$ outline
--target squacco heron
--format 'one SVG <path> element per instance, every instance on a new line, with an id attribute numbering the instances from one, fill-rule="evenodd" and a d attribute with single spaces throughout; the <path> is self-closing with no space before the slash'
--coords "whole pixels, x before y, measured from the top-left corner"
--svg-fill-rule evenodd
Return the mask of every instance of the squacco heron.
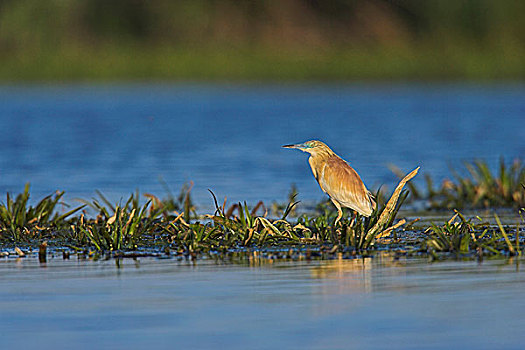
<path id="1" fill-rule="evenodd" d="M 338 215 L 335 221 L 335 226 L 343 216 L 342 207 L 347 207 L 364 216 L 370 216 L 376 205 L 372 195 L 367 189 L 357 172 L 345 161 L 333 152 L 327 145 L 320 141 L 312 140 L 299 144 L 285 145 L 284 148 L 294 148 L 311 154 L 308 160 L 313 174 L 322 190 L 328 195 L 338 211 Z"/>

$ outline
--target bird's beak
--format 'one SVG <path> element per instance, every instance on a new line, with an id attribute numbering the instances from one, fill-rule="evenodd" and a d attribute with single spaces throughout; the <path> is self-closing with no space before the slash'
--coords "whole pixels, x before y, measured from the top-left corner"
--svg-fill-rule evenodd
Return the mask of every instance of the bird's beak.
<path id="1" fill-rule="evenodd" d="M 304 147 L 304 145 L 302 144 L 290 144 L 288 145 L 284 145 L 281 147 L 285 148 L 289 148 L 300 149 Z"/>

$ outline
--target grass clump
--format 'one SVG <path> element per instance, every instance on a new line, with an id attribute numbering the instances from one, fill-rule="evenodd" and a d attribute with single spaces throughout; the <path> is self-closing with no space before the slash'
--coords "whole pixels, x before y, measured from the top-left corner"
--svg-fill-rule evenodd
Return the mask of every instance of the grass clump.
<path id="1" fill-rule="evenodd" d="M 480 242 L 485 236 L 488 230 L 486 228 L 481 235 L 480 234 L 476 240 L 475 233 L 476 231 L 475 226 L 472 222 L 472 219 L 466 221 L 465 217 L 458 212 L 447 222 L 442 226 L 438 226 L 432 223 L 430 236 L 425 243 L 426 247 L 433 252 L 448 252 L 464 254 L 468 254 L 473 247 L 471 247 L 471 242 L 477 247 L 481 247 L 479 244 L 474 244 Z M 459 222 L 455 221 L 457 217 L 461 218 Z"/>
<path id="2" fill-rule="evenodd" d="M 426 200 L 430 209 L 449 209 L 505 207 L 512 208 L 525 207 L 525 193 L 524 189 L 525 179 L 525 165 L 518 159 L 508 165 L 501 158 L 497 172 L 491 171 L 487 162 L 482 159 L 464 163 L 467 173 L 465 177 L 457 171 L 452 169 L 453 180 L 446 179 L 436 188 L 432 179 L 427 173 L 425 177 L 426 183 L 426 191 L 419 188 L 414 184 L 408 183 L 413 199 L 419 199 Z M 391 164 L 390 169 L 401 178 L 402 174 L 396 166 Z"/>
<path id="3" fill-rule="evenodd" d="M 474 223 L 472 218 L 467 220 L 462 214 L 456 211 L 455 215 L 447 222 L 442 226 L 432 225 L 426 232 L 430 231 L 429 237 L 425 241 L 423 247 L 435 257 L 437 252 L 444 252 L 453 253 L 459 255 L 477 254 L 481 257 L 485 255 L 521 255 L 523 250 L 520 247 L 520 232 L 519 223 L 516 227 L 515 236 L 513 241 L 504 228 L 498 216 L 494 215 L 498 227 L 493 227 L 486 223 L 482 223 L 480 218 L 480 223 Z"/>
<path id="4" fill-rule="evenodd" d="M 169 219 L 175 212 L 183 212 L 184 214 L 183 218 L 188 221 L 192 217 L 197 217 L 195 206 L 191 198 L 191 191 L 194 185 L 193 181 L 183 184 L 183 185 L 178 196 L 175 196 L 171 191 L 167 184 L 162 181 L 167 197 L 162 199 L 152 194 L 144 194 L 145 197 L 149 199 L 152 203 L 150 210 L 150 215 L 153 213 L 160 213 L 165 219 Z M 138 192 L 135 197 L 138 198 Z"/>
<path id="5" fill-rule="evenodd" d="M 332 223 L 333 210 L 326 209 L 324 214 L 317 217 L 301 216 L 295 224 L 286 219 L 293 212 L 298 203 L 293 193 L 288 204 L 278 218 L 270 218 L 264 205 L 261 201 L 251 208 L 245 203 L 238 203 L 226 208 L 226 199 L 222 206 L 218 205 L 215 195 L 211 192 L 216 209 L 214 213 L 199 217 L 195 216 L 190 194 L 191 186 L 185 187 L 176 201 L 172 195 L 163 200 L 151 195 L 146 195 L 148 201 L 141 206 L 138 192 L 130 196 L 124 204 L 112 204 L 102 193 L 97 192 L 98 198 L 89 201 L 81 200 L 84 205 L 62 215 L 55 215 L 52 220 L 47 217 L 63 194 L 57 194 L 56 198 L 47 197 L 38 204 L 37 208 L 47 208 L 46 215 L 38 215 L 41 224 L 48 228 L 56 224 L 55 237 L 61 237 L 68 243 L 76 246 L 91 247 L 98 251 L 133 250 L 141 246 L 159 242 L 171 249 L 193 252 L 202 251 L 229 251 L 233 249 L 258 248 L 274 246 L 307 245 L 318 245 L 351 246 L 360 252 L 372 247 L 375 239 L 390 234 L 393 229 L 402 225 L 404 221 L 392 225 L 396 215 L 408 193 L 402 189 L 406 183 L 417 174 L 418 168 L 405 177 L 400 183 L 388 203 L 375 210 L 371 217 L 364 219 L 360 217 L 349 222 L 347 220 L 336 227 Z M 22 216 L 26 219 L 16 222 L 17 226 L 13 240 L 18 241 L 22 236 L 26 239 L 37 238 L 28 234 L 31 220 L 26 220 L 36 215 L 31 207 L 27 210 L 19 210 L 26 206 L 29 195 L 28 185 L 25 192 L 17 197 L 16 207 L 8 200 L 8 212 L 19 213 L 14 217 Z M 67 219 L 69 215 L 86 206 L 97 212 L 95 219 L 87 219 L 85 211 L 79 216 Z M 173 208 L 182 208 L 180 213 Z M 35 212 L 42 213 L 42 209 Z"/>
<path id="6" fill-rule="evenodd" d="M 266 217 L 266 208 L 263 216 L 256 216 L 257 212 L 264 207 L 262 201 L 250 209 L 246 203 L 235 204 L 226 209 L 226 200 L 222 206 L 218 205 L 215 195 L 210 191 L 213 197 L 216 209 L 213 215 L 205 215 L 206 222 L 189 223 L 180 215 L 163 228 L 168 235 L 170 243 L 178 248 L 194 251 L 201 249 L 213 250 L 236 249 L 247 247 L 279 244 L 293 242 L 298 243 L 300 240 L 291 224 L 285 220 L 287 215 L 292 211 L 297 202 L 288 204 L 280 219 L 272 220 Z"/>
<path id="7" fill-rule="evenodd" d="M 525 182 L 525 166 L 520 160 L 516 160 L 507 166 L 502 158 L 499 165 L 499 170 L 496 174 L 491 171 L 486 161 L 478 160 L 465 164 L 466 169 L 468 170 L 469 176 L 463 177 L 454 172 L 455 182 L 451 181 L 445 181 L 435 197 L 438 205 L 442 207 L 453 207 L 458 208 L 471 207 L 475 208 L 504 207 L 517 207 L 525 205 L 525 193 L 521 185 Z M 432 196 L 429 200 L 433 201 Z"/>
<path id="8" fill-rule="evenodd" d="M 82 218 L 78 228 L 90 242 L 99 250 L 110 250 L 137 249 L 140 238 L 153 229 L 153 216 L 147 216 L 147 210 L 151 203 L 149 200 L 146 204 L 139 208 L 131 208 L 128 201 L 123 207 L 117 205 L 113 208 L 114 214 L 109 217 L 105 216 L 101 219 L 91 222 L 84 223 Z"/>
<path id="9" fill-rule="evenodd" d="M 14 198 L 7 192 L 5 203 L 0 203 L 0 237 L 16 242 L 32 239 L 40 238 L 44 231 L 51 231 L 58 228 L 64 221 L 64 219 L 85 207 L 83 206 L 78 207 L 59 215 L 56 211 L 58 204 L 66 205 L 60 201 L 64 194 L 64 191 L 58 191 L 53 195 L 46 196 L 33 207 L 28 204 L 30 197 L 30 184 L 27 182 L 23 192 Z"/>
<path id="10" fill-rule="evenodd" d="M 144 195 L 149 199 L 145 204 L 141 205 L 138 191 L 130 196 L 124 204 L 112 204 L 101 192 L 97 192 L 99 198 L 91 201 L 79 200 L 98 212 L 96 220 L 84 220 L 83 214 L 75 224 L 71 226 L 74 240 L 83 244 L 93 244 L 97 250 L 108 250 L 137 249 L 140 240 L 144 237 L 153 237 L 158 230 L 159 217 L 169 218 L 170 212 L 175 212 L 173 209 L 177 204 L 170 195 L 166 200 L 161 200 L 150 194 Z M 185 206 L 189 212 L 191 208 L 189 197 L 190 188 L 183 187 L 183 191 L 187 191 Z"/>
<path id="11" fill-rule="evenodd" d="M 519 223 L 515 229 L 504 226 L 496 215 L 494 225 L 466 218 L 457 211 L 453 217 L 442 225 L 433 224 L 427 229 L 411 230 L 409 239 L 402 242 L 397 237 L 398 229 L 407 223 L 404 219 L 396 220 L 402 206 L 410 193 L 405 188 L 418 173 L 418 168 L 403 177 L 387 202 L 377 195 L 377 206 L 370 217 L 355 216 L 346 218 L 334 225 L 336 214 L 333 206 L 325 203 L 318 205 L 319 215 L 303 214 L 294 220 L 290 219 L 299 202 L 295 200 L 297 193 L 293 191 L 286 206 L 272 206 L 272 214 L 268 216 L 268 210 L 262 201 L 251 207 L 246 203 L 237 203 L 227 207 L 226 201 L 220 206 L 214 193 L 210 191 L 216 208 L 212 214 L 196 215 L 191 198 L 192 183 L 183 187 L 178 197 L 171 195 L 162 199 L 150 194 L 143 195 L 148 199 L 143 205 L 138 192 L 130 195 L 126 201 L 111 203 L 100 191 L 93 200 L 81 200 L 83 205 L 59 215 L 57 205 L 62 204 L 63 191 L 44 198 L 34 206 L 29 205 L 29 183 L 23 192 L 15 197 L 8 194 L 6 203 L 0 204 L 0 242 L 12 243 L 25 242 L 32 244 L 47 241 L 54 245 L 68 246 L 110 255 L 131 253 L 142 248 L 152 248 L 194 257 L 199 254 L 232 253 L 245 250 L 292 249 L 335 253 L 370 254 L 381 249 L 398 251 L 401 242 L 410 253 L 427 254 L 433 257 L 448 256 L 471 257 L 521 255 L 523 251 Z M 88 214 L 89 209 L 95 213 L 91 218 Z M 82 213 L 71 215 L 82 209 Z"/>

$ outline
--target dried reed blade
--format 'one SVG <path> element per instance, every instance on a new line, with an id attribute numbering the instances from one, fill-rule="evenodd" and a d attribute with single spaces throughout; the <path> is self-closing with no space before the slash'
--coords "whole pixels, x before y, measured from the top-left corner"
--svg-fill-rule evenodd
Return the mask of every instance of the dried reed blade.
<path id="1" fill-rule="evenodd" d="M 501 233 L 502 233 L 503 237 L 509 248 L 509 252 L 513 255 L 515 254 L 515 250 L 514 247 L 510 241 L 507 234 L 504 229 L 499 218 L 497 214 L 495 214 L 495 218 Z"/>
<path id="2" fill-rule="evenodd" d="M 395 210 L 398 199 L 406 183 L 414 177 L 416 176 L 420 168 L 418 167 L 405 176 L 400 182 L 396 188 L 384 209 L 375 225 L 371 228 L 367 235 L 375 235 L 390 219 L 392 214 Z"/>
<path id="3" fill-rule="evenodd" d="M 402 219 L 394 225 L 388 228 L 377 235 L 376 238 L 380 239 L 381 238 L 387 237 L 391 234 L 393 230 L 405 224 L 406 223 L 406 219 Z"/>
<path id="4" fill-rule="evenodd" d="M 16 247 L 15 246 L 15 251 L 19 257 L 24 257 L 25 255 L 25 254 L 20 248 Z"/>

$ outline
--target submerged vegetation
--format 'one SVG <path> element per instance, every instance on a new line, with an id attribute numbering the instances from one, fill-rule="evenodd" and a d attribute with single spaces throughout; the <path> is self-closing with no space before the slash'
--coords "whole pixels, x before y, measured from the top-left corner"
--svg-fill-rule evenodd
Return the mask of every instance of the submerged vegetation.
<path id="1" fill-rule="evenodd" d="M 278 206 L 281 210 L 279 214 L 270 216 L 263 202 L 251 207 L 242 202 L 227 206 L 226 199 L 221 206 L 210 190 L 216 209 L 213 214 L 197 215 L 190 194 L 192 185 L 184 186 L 178 198 L 169 193 L 165 200 L 145 193 L 146 202 L 142 205 L 138 192 L 133 194 L 123 203 L 112 203 L 99 191 L 97 199 L 81 200 L 82 206 L 60 209 L 63 192 L 48 196 L 38 202 L 35 207 L 29 205 L 29 183 L 23 192 L 15 197 L 7 193 L 5 202 L 0 203 L 0 244 L 7 246 L 39 244 L 40 259 L 45 261 L 45 251 L 48 244 L 83 251 L 113 252 L 116 256 L 143 249 L 152 249 L 157 252 L 180 254 L 195 257 L 201 254 L 225 253 L 249 249 L 294 249 L 323 252 L 356 255 L 373 255 L 376 251 L 392 250 L 399 254 L 424 255 L 434 258 L 445 256 L 472 257 L 522 255 L 524 246 L 520 232 L 520 218 L 515 226 L 504 226 L 496 214 L 494 223 L 484 222 L 478 217 L 468 219 L 456 209 L 453 218 L 441 225 L 433 223 L 416 227 L 417 218 L 407 224 L 407 218 L 397 219 L 401 207 L 409 197 L 409 191 L 403 188 L 407 185 L 420 199 L 423 194 L 409 181 L 418 173 L 419 167 L 403 178 L 388 201 L 378 194 L 376 208 L 370 217 L 347 217 L 334 226 L 336 215 L 335 207 L 318 205 L 319 213 L 303 213 L 297 216 L 296 209 L 299 202 L 295 201 L 296 193 L 292 194 L 288 206 Z M 482 161 L 468 167 L 474 180 L 456 177 L 458 184 L 445 187 L 453 203 L 460 203 L 466 193 L 469 203 L 497 203 L 515 206 L 525 192 L 525 186 L 522 182 L 523 168 L 517 161 L 507 169 L 503 163 L 498 177 L 491 175 Z M 447 203 L 435 201 L 438 191 L 428 193 L 429 203 Z M 452 193 L 460 194 L 462 198 L 456 198 Z M 95 211 L 90 217 L 88 210 Z M 24 254 L 19 248 L 17 254 Z M 521 216 L 525 209 L 520 209 Z"/>

